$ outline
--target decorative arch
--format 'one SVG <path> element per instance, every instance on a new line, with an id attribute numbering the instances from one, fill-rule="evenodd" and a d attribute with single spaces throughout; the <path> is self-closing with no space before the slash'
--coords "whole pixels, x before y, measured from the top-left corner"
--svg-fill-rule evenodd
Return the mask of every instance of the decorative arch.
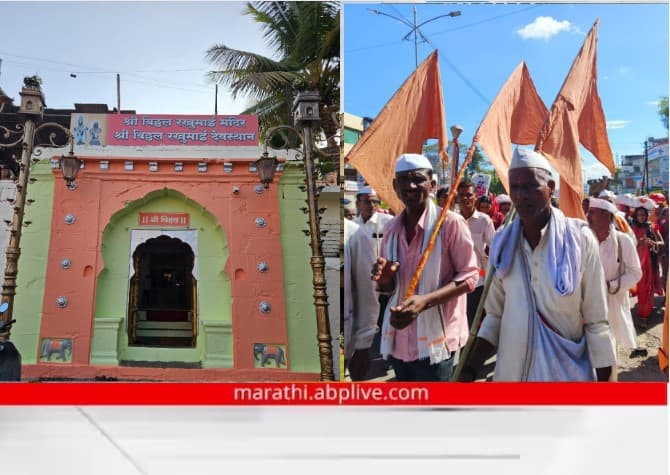
<path id="1" fill-rule="evenodd" d="M 216 228 L 223 234 L 223 228 L 218 224 L 217 219 L 206 207 L 188 197 L 179 191 L 165 187 L 150 192 L 141 198 L 126 203 L 124 207 L 119 209 L 111 215 L 110 219 L 103 229 L 103 242 L 105 234 L 127 215 L 135 213 L 151 204 L 151 203 L 164 198 L 173 198 L 184 203 L 187 206 L 199 210 L 200 215 L 204 217 L 209 221 L 216 224 Z"/>
<path id="2" fill-rule="evenodd" d="M 148 360 L 197 362 L 205 359 L 204 341 L 205 335 L 201 336 L 199 326 L 219 321 L 231 325 L 232 319 L 231 278 L 225 269 L 229 256 L 228 237 L 214 214 L 196 201 L 173 189 L 163 188 L 150 192 L 113 213 L 103 229 L 99 251 L 100 255 L 95 296 L 95 320 L 119 319 L 118 360 L 144 361 Z M 135 285 L 135 294 L 139 288 L 140 296 L 133 294 L 134 255 L 141 246 L 163 236 L 168 239 L 177 239 L 190 249 L 193 254 L 193 269 L 194 294 L 193 317 L 188 321 L 193 322 L 194 345 L 189 349 L 178 350 L 179 356 L 170 356 L 162 349 L 156 350 L 151 354 L 131 345 L 133 340 L 128 338 L 133 330 L 132 321 L 134 316 L 129 313 L 131 298 L 141 298 L 142 287 Z M 139 212 L 159 212 L 188 212 L 190 216 L 189 226 L 185 228 L 170 226 L 145 228 L 139 225 L 137 218 Z M 97 333 L 97 323 L 94 329 Z"/>

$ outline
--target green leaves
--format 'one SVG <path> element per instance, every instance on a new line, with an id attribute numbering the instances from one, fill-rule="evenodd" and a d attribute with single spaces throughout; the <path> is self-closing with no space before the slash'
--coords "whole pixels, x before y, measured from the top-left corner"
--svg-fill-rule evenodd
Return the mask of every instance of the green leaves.
<path id="1" fill-rule="evenodd" d="M 658 106 L 658 113 L 660 118 L 666 129 L 670 128 L 669 127 L 669 115 L 668 100 L 668 96 L 664 96 L 660 98 Z"/>
<path id="2" fill-rule="evenodd" d="M 297 90 L 314 90 L 320 93 L 322 104 L 322 127 L 329 137 L 337 131 L 337 125 L 332 120 L 328 111 L 339 110 L 340 46 L 340 3 L 336 2 L 248 2 L 244 13 L 251 16 L 262 28 L 265 40 L 276 52 L 276 60 L 251 52 L 233 49 L 223 45 L 215 45 L 207 50 L 206 57 L 217 68 L 208 74 L 211 80 L 228 88 L 234 97 L 248 97 L 251 103 L 245 112 L 258 114 L 261 130 L 280 124 L 291 124 L 291 110 L 293 97 Z"/>

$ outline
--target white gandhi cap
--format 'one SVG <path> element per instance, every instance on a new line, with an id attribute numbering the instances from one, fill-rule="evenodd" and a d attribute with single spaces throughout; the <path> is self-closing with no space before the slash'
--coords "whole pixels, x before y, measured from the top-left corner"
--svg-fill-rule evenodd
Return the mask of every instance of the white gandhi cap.
<path id="1" fill-rule="evenodd" d="M 616 204 L 625 206 L 630 207 L 636 207 L 636 204 L 633 198 L 632 194 L 628 193 L 627 194 L 621 195 L 616 196 L 615 201 Z"/>
<path id="2" fill-rule="evenodd" d="M 511 199 L 508 195 L 504 194 L 499 194 L 501 195 L 496 196 L 496 200 L 498 204 L 510 204 L 512 203 Z"/>
<path id="3" fill-rule="evenodd" d="M 617 209 L 615 205 L 606 200 L 593 197 L 589 197 L 589 207 L 597 208 L 598 209 L 602 209 L 609 212 L 613 215 L 617 214 Z"/>
<path id="4" fill-rule="evenodd" d="M 598 196 L 598 198 L 607 200 L 611 202 L 612 202 L 616 199 L 616 195 L 612 192 L 608 190 L 602 190 Z"/>
<path id="5" fill-rule="evenodd" d="M 516 148 L 513 154 L 513 157 L 509 169 L 510 170 L 518 168 L 535 168 L 542 169 L 550 173 L 552 173 L 549 163 L 541 154 L 529 149 Z"/>
<path id="6" fill-rule="evenodd" d="M 420 154 L 405 153 L 399 157 L 396 161 L 395 169 L 395 173 L 401 173 L 419 169 L 427 169 L 434 170 L 429 160 L 424 156 Z"/>

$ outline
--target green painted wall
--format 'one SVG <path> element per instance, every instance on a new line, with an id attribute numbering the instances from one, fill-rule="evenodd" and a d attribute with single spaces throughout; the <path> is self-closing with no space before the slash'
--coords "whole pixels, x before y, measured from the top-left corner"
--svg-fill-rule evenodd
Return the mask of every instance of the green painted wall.
<path id="1" fill-rule="evenodd" d="M 143 212 L 184 212 L 190 214 L 190 229 L 198 229 L 198 310 L 200 322 L 207 321 L 232 322 L 232 305 L 230 280 L 223 270 L 229 255 L 229 250 L 224 233 L 212 215 L 197 204 L 177 192 L 170 190 L 161 190 L 151 193 L 142 199 L 132 203 L 112 217 L 103 234 L 102 252 L 105 268 L 100 274 L 97 282 L 95 314 L 95 318 L 122 317 L 121 329 L 119 333 L 118 350 L 119 360 L 171 361 L 197 362 L 204 359 L 204 334 L 200 325 L 196 349 L 173 349 L 129 347 L 125 330 L 127 309 L 127 297 L 129 278 L 130 246 L 131 230 L 137 229 L 138 213 Z M 232 357 L 232 346 L 224 351 Z"/>
<path id="2" fill-rule="evenodd" d="M 297 187 L 304 184 L 304 174 L 297 165 L 286 163 L 278 188 L 281 219 L 281 241 L 283 252 L 283 258 L 289 357 L 291 370 L 298 372 L 320 372 L 320 365 L 317 342 L 316 316 L 313 301 L 312 271 L 310 266 L 311 250 L 309 246 L 309 238 L 300 230 L 307 229 L 308 216 L 299 209 L 306 206 L 306 194 Z"/>
<path id="3" fill-rule="evenodd" d="M 32 167 L 30 176 L 37 180 L 28 186 L 27 199 L 36 200 L 31 204 L 26 206 L 24 222 L 31 221 L 30 225 L 23 228 L 21 239 L 21 253 L 18 264 L 17 286 L 13 314 L 17 321 L 13 326 L 11 337 L 21 355 L 23 364 L 32 364 L 36 363 L 38 341 L 41 322 L 50 234 L 51 234 L 51 218 L 54 184 L 54 179 L 49 160 L 43 159 Z"/>

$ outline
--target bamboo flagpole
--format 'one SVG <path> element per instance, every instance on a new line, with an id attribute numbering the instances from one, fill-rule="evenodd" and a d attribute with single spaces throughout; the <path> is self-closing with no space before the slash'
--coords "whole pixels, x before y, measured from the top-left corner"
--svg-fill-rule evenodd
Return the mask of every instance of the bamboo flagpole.
<path id="1" fill-rule="evenodd" d="M 435 225 L 425 249 L 422 255 L 416 270 L 411 280 L 405 295 L 404 300 L 406 300 L 414 294 L 420 278 L 429 256 L 433 249 L 440 230 L 446 218 L 448 212 L 452 205 L 457 189 L 457 185 L 461 180 L 467 167 L 471 160 L 476 148 L 477 141 L 477 135 L 473 140 L 472 144 L 468 150 L 467 155 L 450 191 L 446 203 L 441 212 Z"/>
<path id="2" fill-rule="evenodd" d="M 495 271 L 494 265 L 491 263 L 486 275 L 483 291 L 477 307 L 469 333 L 468 341 L 459 356 L 459 361 L 451 380 L 453 382 L 457 382 L 474 343 L 479 328 L 479 324 L 481 320 L 485 303 Z M 515 209 L 513 206 L 506 216 L 502 226 L 505 227 L 515 218 Z"/>

